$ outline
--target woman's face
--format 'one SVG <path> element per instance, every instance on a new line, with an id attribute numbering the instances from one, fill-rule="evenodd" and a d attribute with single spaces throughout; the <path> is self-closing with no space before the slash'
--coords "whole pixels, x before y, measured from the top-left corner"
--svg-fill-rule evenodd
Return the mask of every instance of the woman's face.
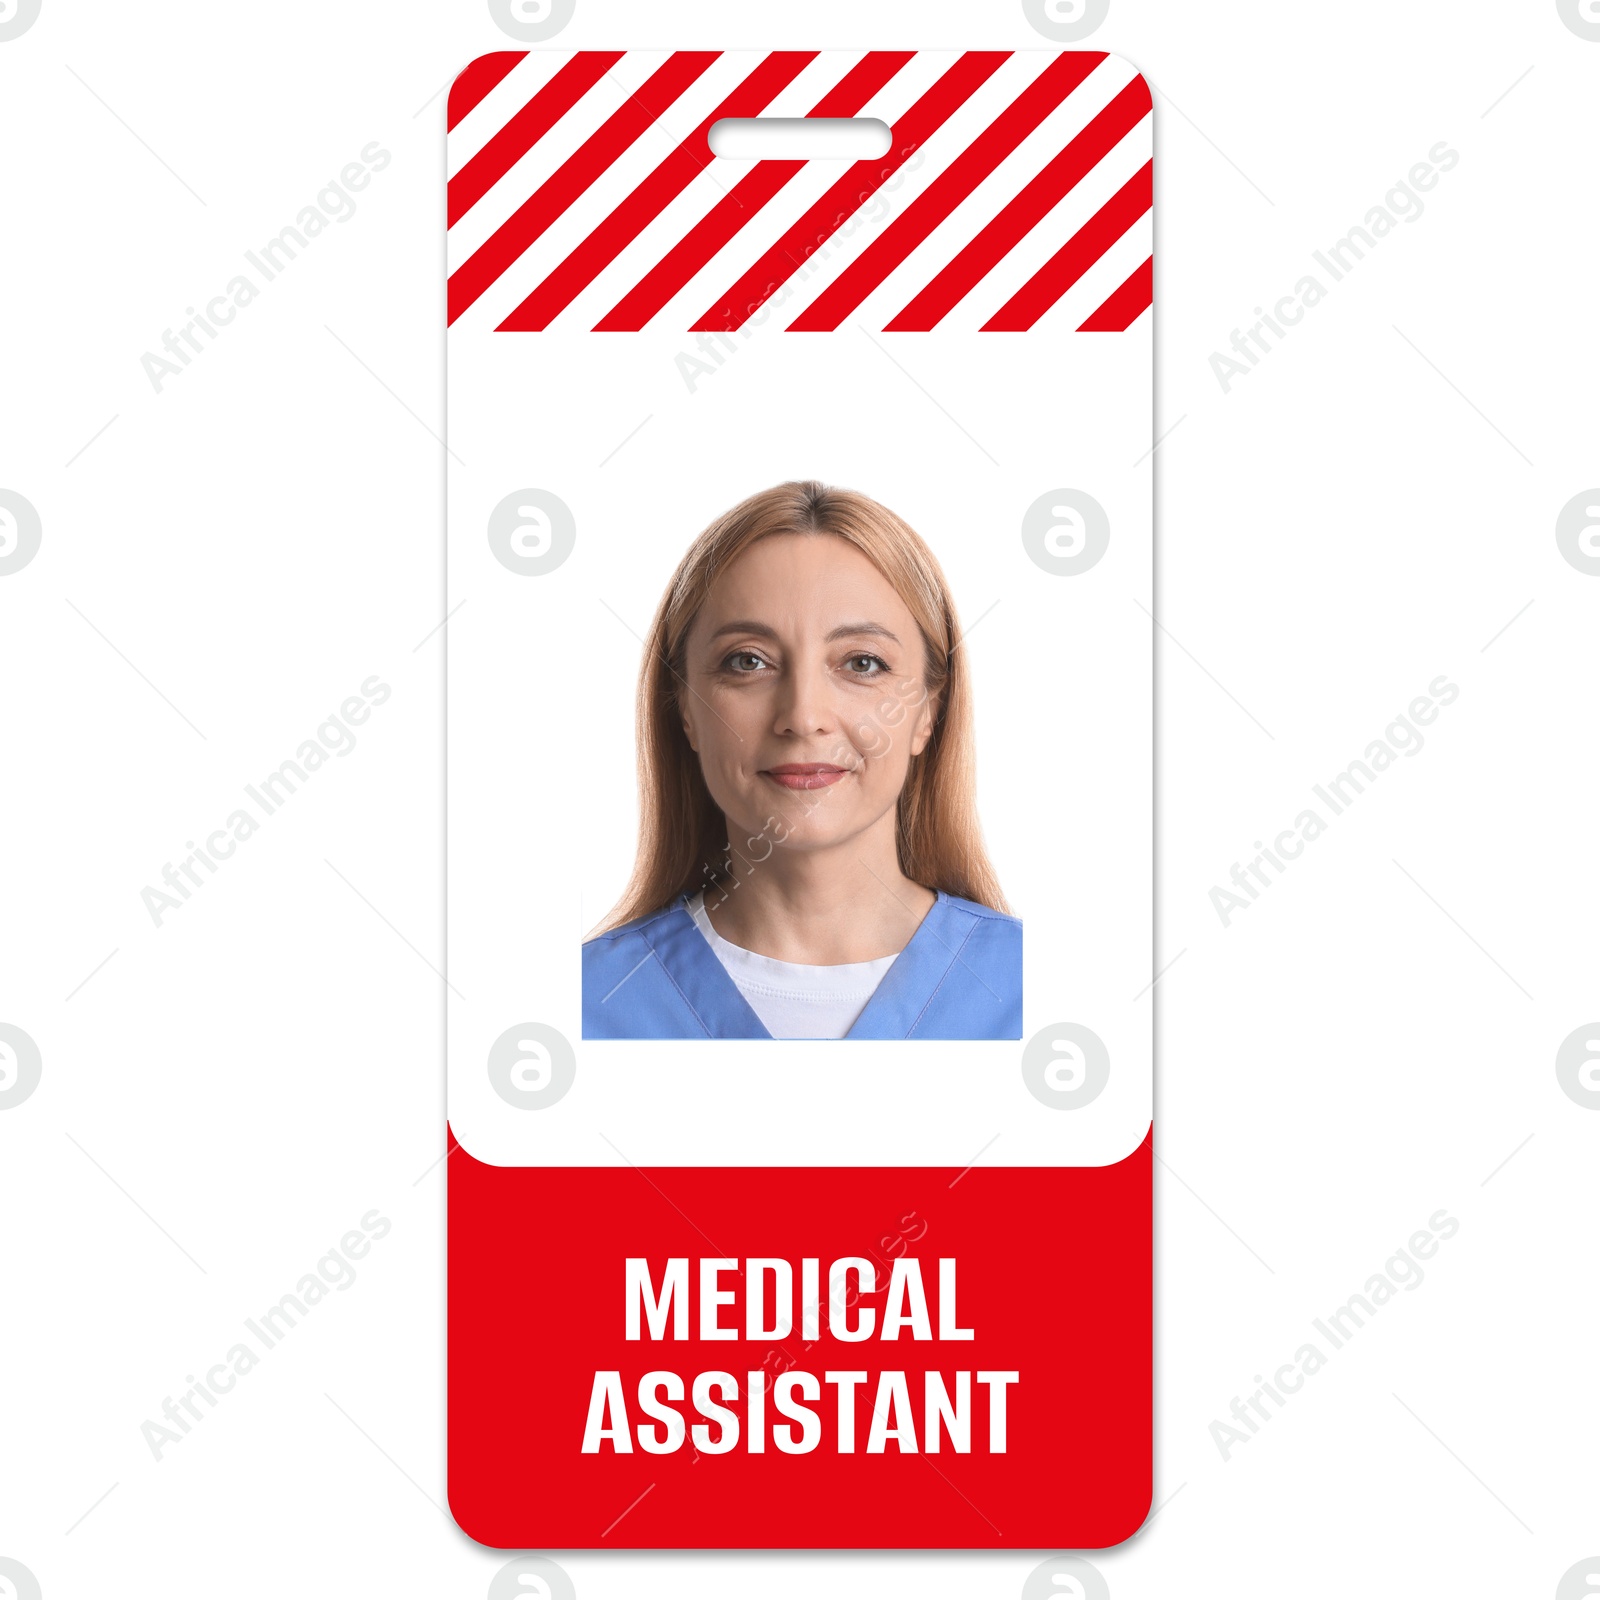
<path id="1" fill-rule="evenodd" d="M 728 820 L 730 846 L 757 862 L 777 848 L 812 850 L 844 844 L 893 814 L 912 758 L 928 744 L 936 712 L 924 688 L 924 645 L 907 605 L 866 557 L 841 539 L 826 535 L 772 535 L 756 541 L 718 575 L 688 634 L 684 682 L 677 685 L 685 732 L 698 757 L 709 792 Z"/>

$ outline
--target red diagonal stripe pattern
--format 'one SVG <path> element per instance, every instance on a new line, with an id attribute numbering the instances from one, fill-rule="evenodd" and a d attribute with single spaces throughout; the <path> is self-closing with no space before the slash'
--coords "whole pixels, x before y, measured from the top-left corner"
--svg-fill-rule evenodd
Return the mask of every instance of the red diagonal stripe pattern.
<path id="1" fill-rule="evenodd" d="M 541 331 L 715 159 L 707 142 L 711 124 L 724 117 L 754 117 L 815 58 L 818 52 L 774 52 L 768 55 L 581 244 L 576 247 L 499 326 L 499 331 Z"/>
<path id="2" fill-rule="evenodd" d="M 1058 54 L 1040 75 L 926 188 L 923 193 L 790 324 L 789 331 L 832 331 L 964 201 L 1087 77 L 1106 56 L 1093 51 Z"/>
<path id="3" fill-rule="evenodd" d="M 597 83 L 610 66 L 622 58 L 619 52 L 581 52 L 573 56 L 537 94 L 450 179 L 447 188 L 447 226 L 452 226 L 475 204 Z"/>
<path id="4" fill-rule="evenodd" d="M 505 51 L 485 55 L 474 59 L 452 82 L 447 98 L 447 127 L 451 132 L 525 56 L 527 52 Z"/>
<path id="5" fill-rule="evenodd" d="M 1149 161 L 983 326 L 983 331 L 1026 331 L 1153 206 L 1153 164 Z"/>
<path id="6" fill-rule="evenodd" d="M 1046 165 L 952 261 L 886 327 L 886 331 L 928 331 L 935 327 L 1016 244 L 1023 238 L 1151 111 L 1150 93 L 1142 77 L 1130 82 L 1088 126 Z"/>
<path id="7" fill-rule="evenodd" d="M 720 52 L 676 52 L 531 196 L 449 279 L 447 290 L 448 321 L 452 323 L 471 306 L 626 149 L 716 60 Z M 581 51 L 574 63 L 590 53 Z"/>
<path id="8" fill-rule="evenodd" d="M 728 331 L 738 328 L 765 303 L 910 156 L 1008 57 L 1010 52 L 966 52 L 893 126 L 891 149 L 884 157 L 855 163 L 712 307 L 691 325 L 691 331 Z"/>
<path id="9" fill-rule="evenodd" d="M 1125 332 L 1153 302 L 1153 259 L 1147 259 L 1107 300 L 1104 304 L 1079 327 L 1080 332 Z"/>
<path id="10" fill-rule="evenodd" d="M 639 331 L 805 166 L 805 161 L 761 161 L 695 225 L 596 326 L 596 331 Z M 869 52 L 806 114 L 821 117 L 846 117 L 856 114 L 912 57 L 912 52 Z"/>

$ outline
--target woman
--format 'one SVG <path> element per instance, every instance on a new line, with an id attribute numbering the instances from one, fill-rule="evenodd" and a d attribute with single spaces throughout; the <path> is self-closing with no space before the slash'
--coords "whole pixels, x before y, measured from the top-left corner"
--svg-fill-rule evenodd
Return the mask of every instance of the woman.
<path id="1" fill-rule="evenodd" d="M 644 654 L 638 709 L 641 821 L 635 872 L 621 902 L 583 950 L 584 1038 L 1019 1038 L 1021 1033 L 1021 923 L 1009 914 L 983 846 L 975 810 L 970 679 L 949 591 L 934 555 L 898 516 L 862 493 L 793 481 L 756 494 L 716 519 L 689 548 L 661 601 Z"/>

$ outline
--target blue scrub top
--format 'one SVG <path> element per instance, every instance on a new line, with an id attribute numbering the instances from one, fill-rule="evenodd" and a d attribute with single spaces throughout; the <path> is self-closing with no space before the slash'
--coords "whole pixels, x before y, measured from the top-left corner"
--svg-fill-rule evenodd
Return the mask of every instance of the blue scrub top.
<path id="1" fill-rule="evenodd" d="M 846 1037 L 850 1039 L 1020 1039 L 1022 1026 L 1022 923 L 1017 919 L 942 891 L 909 942 L 895 960 Z M 693 921 L 684 896 L 674 904 L 596 937 L 582 946 L 583 1039 L 772 1038 Z"/>

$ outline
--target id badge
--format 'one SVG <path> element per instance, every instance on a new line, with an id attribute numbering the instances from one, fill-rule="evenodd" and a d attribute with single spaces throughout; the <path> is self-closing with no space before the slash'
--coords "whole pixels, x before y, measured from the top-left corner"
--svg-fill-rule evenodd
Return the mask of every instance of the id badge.
<path id="1" fill-rule="evenodd" d="M 498 1548 L 1109 1547 L 1143 1524 L 1151 1498 L 1152 736 L 1152 144 L 1150 92 L 1131 65 L 1094 51 L 586 51 L 489 54 L 454 81 L 448 108 L 448 760 L 449 1494 L 470 1536 Z"/>

